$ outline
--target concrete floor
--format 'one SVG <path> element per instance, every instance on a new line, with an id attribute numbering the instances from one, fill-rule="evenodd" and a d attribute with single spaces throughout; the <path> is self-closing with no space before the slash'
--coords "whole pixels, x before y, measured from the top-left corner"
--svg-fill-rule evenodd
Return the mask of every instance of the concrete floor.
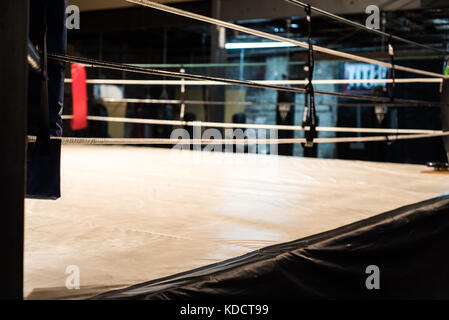
<path id="1" fill-rule="evenodd" d="M 30 299 L 49 298 L 84 298 L 97 293 L 170 275 L 230 258 L 270 245 L 297 239 L 332 229 L 405 205 L 440 195 L 449 191 L 449 176 L 442 174 L 426 174 L 424 166 L 366 162 L 184 151 L 180 153 L 166 149 L 118 146 L 64 146 L 62 156 L 62 198 L 56 201 L 26 199 L 25 262 L 25 296 Z M 65 286 L 67 276 L 66 267 L 76 265 L 80 269 L 81 290 L 68 290 Z"/>

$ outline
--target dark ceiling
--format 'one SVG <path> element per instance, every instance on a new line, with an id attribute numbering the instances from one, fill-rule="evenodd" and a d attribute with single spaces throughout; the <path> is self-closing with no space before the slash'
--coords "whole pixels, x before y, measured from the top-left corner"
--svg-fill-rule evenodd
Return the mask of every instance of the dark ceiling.
<path id="1" fill-rule="evenodd" d="M 210 61 L 211 25 L 146 8 L 138 7 L 103 11 L 85 12 L 81 15 L 82 29 L 69 32 L 69 49 L 71 53 L 100 58 L 132 62 L 148 62 L 161 63 L 165 47 L 169 61 L 180 63 L 205 62 Z M 445 1 L 447 7 L 392 11 L 383 12 L 386 23 L 381 27 L 387 32 L 411 40 L 445 50 L 449 41 L 449 1 Z M 314 15 L 313 20 L 313 38 L 315 44 L 339 50 L 371 54 L 385 51 L 386 39 L 331 20 L 325 17 Z M 304 17 L 295 16 L 281 19 L 263 19 L 239 21 L 234 22 L 255 29 L 299 40 L 306 41 L 306 22 Z M 211 8 L 211 1 L 188 2 L 176 5 L 182 9 L 210 16 Z M 428 56 L 435 53 L 423 52 L 420 48 L 401 43 L 395 43 L 395 48 L 398 53 L 404 52 L 408 54 Z M 260 38 L 227 30 L 227 42 L 261 41 Z M 367 14 L 348 14 L 344 17 L 364 24 Z M 247 54 L 275 54 L 287 49 L 277 49 L 275 50 L 255 50 Z M 227 52 L 230 59 L 237 58 L 239 49 Z M 301 52 L 305 49 L 293 48 L 289 52 Z"/>

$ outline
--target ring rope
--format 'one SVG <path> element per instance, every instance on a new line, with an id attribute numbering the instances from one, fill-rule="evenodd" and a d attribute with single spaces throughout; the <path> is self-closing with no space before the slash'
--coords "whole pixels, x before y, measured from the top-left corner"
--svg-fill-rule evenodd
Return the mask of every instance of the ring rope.
<path id="1" fill-rule="evenodd" d="M 232 128 L 279 130 L 304 131 L 310 130 L 308 126 L 280 125 L 252 124 L 224 123 L 218 122 L 186 121 L 174 120 L 152 119 L 128 118 L 118 117 L 88 116 L 86 119 L 95 121 L 118 122 L 140 124 L 174 125 L 175 126 L 207 127 Z M 317 127 L 316 130 L 322 132 L 370 133 L 384 133 L 417 134 L 438 134 L 444 132 L 440 130 L 408 129 L 369 128 L 337 127 Z M 62 119 L 66 120 L 74 118 L 71 115 L 63 115 Z"/>
<path id="2" fill-rule="evenodd" d="M 152 75 L 157 75 L 167 77 L 173 77 L 182 79 L 207 80 L 233 84 L 234 85 L 238 85 L 266 89 L 271 89 L 281 91 L 299 93 L 303 94 L 307 91 L 303 88 L 283 86 L 256 83 L 251 81 L 220 78 L 208 76 L 154 69 L 143 68 L 125 64 L 108 62 L 87 58 L 64 55 L 49 52 L 48 57 L 56 61 L 82 64 L 86 66 L 101 68 Z M 329 91 L 315 90 L 316 94 L 326 95 L 349 99 L 373 101 L 373 102 L 386 103 L 390 102 L 390 99 L 385 97 L 358 95 Z M 396 99 L 394 103 L 401 104 L 439 106 L 448 106 L 448 104 L 439 102 L 404 99 Z"/>
<path id="3" fill-rule="evenodd" d="M 287 42 L 303 48 L 308 49 L 308 44 L 304 42 L 298 41 L 289 38 L 273 35 L 268 33 L 245 27 L 220 20 L 197 14 L 151 1 L 147 0 L 125 0 L 128 2 L 170 13 L 208 23 L 234 30 L 254 35 L 271 40 L 282 42 Z M 313 49 L 320 52 L 348 59 L 382 66 L 412 73 L 435 77 L 448 79 L 449 77 L 444 75 L 419 69 L 406 67 L 385 62 L 352 54 L 330 49 L 315 45 L 313 45 Z"/>
<path id="4" fill-rule="evenodd" d="M 303 8 L 310 7 L 310 10 L 340 23 L 346 24 L 356 28 L 362 30 L 384 37 L 391 37 L 391 39 L 405 43 L 415 46 L 418 46 L 425 49 L 434 51 L 444 55 L 448 54 L 449 52 L 430 46 L 419 43 L 383 32 L 383 31 L 367 27 L 368 26 L 344 18 L 326 11 L 299 1 L 297 0 L 285 0 L 294 5 L 299 6 Z"/>
<path id="5" fill-rule="evenodd" d="M 105 102 L 124 103 L 133 103 L 156 104 L 181 104 L 183 103 L 192 105 L 192 104 L 196 105 L 200 104 L 205 105 L 245 105 L 249 106 L 256 105 L 275 105 L 288 104 L 293 105 L 304 106 L 304 102 L 300 103 L 295 102 L 255 101 L 215 101 L 193 100 L 185 100 L 153 99 L 124 98 L 123 98 L 102 98 L 98 99 Z M 379 103 L 340 103 L 328 104 L 320 103 L 315 106 L 319 107 L 371 107 L 378 106 Z M 437 107 L 433 104 L 427 105 L 409 105 L 399 104 L 388 102 L 390 103 L 381 103 L 382 106 L 407 107 Z"/>
<path id="6" fill-rule="evenodd" d="M 85 83 L 92 84 L 106 84 L 129 85 L 182 85 L 182 84 L 191 86 L 200 85 L 233 85 L 228 83 L 214 81 L 184 80 L 137 80 L 115 79 L 88 79 Z M 331 80 L 313 80 L 312 83 L 317 85 L 346 84 L 366 84 L 368 83 L 385 84 L 393 83 L 393 79 L 358 79 L 354 80 L 342 79 Z M 254 83 L 262 84 L 283 85 L 306 85 L 308 80 L 248 80 Z M 403 79 L 394 79 L 395 83 L 432 83 L 441 84 L 444 80 L 440 78 L 405 78 Z M 65 79 L 65 83 L 72 83 L 72 79 Z"/>
<path id="7" fill-rule="evenodd" d="M 91 138 L 69 137 L 51 137 L 50 140 L 60 140 L 62 144 L 67 145 L 222 145 L 263 144 L 274 145 L 281 144 L 301 144 L 307 141 L 303 138 L 281 139 L 180 139 L 158 138 Z M 350 137 L 328 138 L 318 138 L 314 139 L 314 143 L 342 143 L 365 142 L 388 142 L 398 140 L 406 140 L 430 138 L 449 136 L 449 131 L 433 134 L 398 135 L 363 137 Z M 30 144 L 36 142 L 36 136 L 27 136 L 27 140 Z"/>

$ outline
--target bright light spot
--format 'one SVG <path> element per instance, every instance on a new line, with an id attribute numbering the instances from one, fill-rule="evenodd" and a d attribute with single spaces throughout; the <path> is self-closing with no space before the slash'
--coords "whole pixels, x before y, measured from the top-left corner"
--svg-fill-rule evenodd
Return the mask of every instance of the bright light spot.
<path id="1" fill-rule="evenodd" d="M 225 44 L 225 48 L 230 50 L 235 49 L 245 49 L 264 48 L 274 48 L 289 47 L 293 47 L 296 45 L 286 42 L 248 42 L 246 43 L 227 43 Z"/>

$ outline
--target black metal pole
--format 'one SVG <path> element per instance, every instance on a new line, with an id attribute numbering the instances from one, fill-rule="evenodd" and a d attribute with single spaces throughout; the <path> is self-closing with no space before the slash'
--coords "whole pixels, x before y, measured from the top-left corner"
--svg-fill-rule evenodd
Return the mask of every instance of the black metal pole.
<path id="1" fill-rule="evenodd" d="M 0 299 L 23 299 L 23 253 L 24 219 L 25 172 L 26 154 L 26 119 L 28 68 L 27 60 L 28 30 L 28 0 L 1 0 L 0 5 L 0 38 L 5 46 L 0 52 L 0 100 L 2 104 L 0 111 L 0 180 L 2 185 L 0 197 L 1 204 L 0 213 L 0 243 L 2 256 L 0 266 Z"/>

